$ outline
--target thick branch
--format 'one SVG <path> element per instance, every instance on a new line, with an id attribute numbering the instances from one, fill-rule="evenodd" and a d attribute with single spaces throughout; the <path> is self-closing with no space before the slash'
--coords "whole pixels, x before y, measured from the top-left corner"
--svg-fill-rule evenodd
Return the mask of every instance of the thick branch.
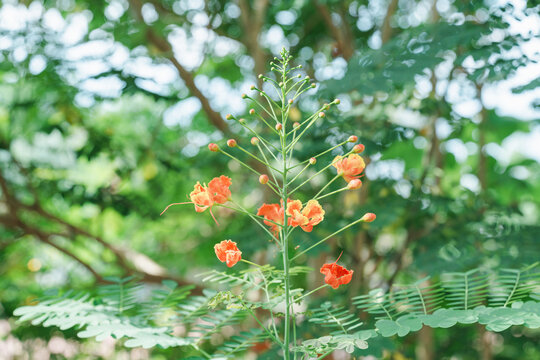
<path id="1" fill-rule="evenodd" d="M 190 91 L 200 102 L 203 110 L 206 114 L 210 122 L 218 129 L 225 134 L 231 134 L 227 124 L 218 112 L 215 111 L 211 106 L 209 101 L 195 84 L 193 75 L 181 65 L 174 55 L 172 48 L 167 39 L 157 34 L 151 27 L 147 26 L 146 31 L 146 37 L 150 43 L 163 53 L 163 56 L 169 60 L 177 70 L 181 79 L 182 79 Z M 140 24 L 146 25 L 143 20 L 141 11 L 142 3 L 138 0 L 129 0 L 135 17 Z"/>
<path id="2" fill-rule="evenodd" d="M 384 44 L 390 40 L 392 33 L 391 21 L 394 14 L 397 9 L 398 4 L 398 0 L 391 0 L 388 6 L 386 14 L 382 25 L 381 32 L 381 39 L 383 44 Z"/>
<path id="3" fill-rule="evenodd" d="M 323 4 L 316 0 L 315 4 L 324 22 L 330 31 L 332 35 L 336 41 L 339 49 L 339 53 L 347 60 L 351 58 L 354 53 L 354 46 L 353 39 L 349 35 L 351 31 L 347 28 L 347 24 L 346 20 L 344 16 L 340 16 L 341 18 L 342 27 L 338 27 L 338 26 L 334 24 L 331 13 L 327 6 Z"/>
<path id="4" fill-rule="evenodd" d="M 244 42 L 255 63 L 255 68 L 254 70 L 255 74 L 262 74 L 265 70 L 265 54 L 260 45 L 259 38 L 264 22 L 269 1 L 267 0 L 261 0 L 255 1 L 253 11 L 251 10 L 247 0 L 239 0 L 239 6 L 241 10 L 241 15 L 240 17 L 242 24 L 244 36 Z M 262 86 L 262 79 L 258 79 L 258 85 L 260 89 Z"/>

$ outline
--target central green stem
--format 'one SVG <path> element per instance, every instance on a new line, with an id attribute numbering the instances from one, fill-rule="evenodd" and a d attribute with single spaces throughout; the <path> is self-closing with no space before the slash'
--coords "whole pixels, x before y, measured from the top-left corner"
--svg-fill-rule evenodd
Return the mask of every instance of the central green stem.
<path id="1" fill-rule="evenodd" d="M 282 127 L 282 131 L 280 131 L 282 160 L 283 164 L 283 184 L 281 197 L 282 199 L 284 211 L 284 222 L 282 228 L 282 246 L 284 279 L 285 297 L 285 303 L 286 307 L 285 312 L 284 341 L 283 351 L 284 351 L 284 360 L 290 360 L 290 285 L 289 272 L 290 262 L 288 254 L 288 250 L 289 246 L 288 241 L 288 226 L 287 203 L 288 194 L 287 173 L 287 141 L 286 130 L 285 103 L 285 93 L 282 87 L 282 117 L 281 121 Z M 285 70 L 283 70 L 282 79 L 285 84 Z"/>

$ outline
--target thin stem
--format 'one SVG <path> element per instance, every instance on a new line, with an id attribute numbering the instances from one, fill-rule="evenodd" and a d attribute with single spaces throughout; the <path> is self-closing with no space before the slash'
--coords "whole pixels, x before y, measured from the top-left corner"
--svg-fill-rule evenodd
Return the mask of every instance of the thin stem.
<path id="1" fill-rule="evenodd" d="M 256 160 L 260 162 L 271 169 L 276 171 L 279 172 L 281 172 L 272 166 L 266 161 L 262 160 L 258 157 L 254 155 L 250 152 L 245 149 L 239 145 L 236 145 L 236 147 Z"/>
<path id="2" fill-rule="evenodd" d="M 239 205 L 239 204 L 232 202 L 236 205 L 241 209 L 243 213 L 247 214 L 252 220 L 254 220 L 257 225 L 261 227 L 264 231 L 268 233 L 272 239 L 276 241 L 279 245 L 280 244 L 279 240 L 275 237 L 273 233 L 267 229 L 264 225 L 257 220 L 257 215 L 255 215 L 249 212 Z M 230 208 L 237 211 L 241 211 L 235 208 Z M 220 206 L 225 207 L 227 207 L 222 204 L 218 204 Z M 266 221 L 270 221 L 272 220 L 268 220 Z"/>
<path id="3" fill-rule="evenodd" d="M 241 261 L 250 265 L 258 267 L 262 267 L 261 265 L 257 264 L 242 258 Z"/>
<path id="4" fill-rule="evenodd" d="M 341 146 L 342 146 L 348 142 L 348 141 L 349 140 L 345 141 L 322 152 L 314 156 L 313 157 L 313 158 L 317 158 Z M 310 159 L 309 159 L 302 161 L 303 162 L 297 164 L 290 168 L 288 169 L 290 170 L 305 163 L 308 163 Z"/>
<path id="5" fill-rule="evenodd" d="M 348 187 L 346 186 L 342 188 L 326 194 L 319 197 L 315 197 L 314 200 L 319 200 L 324 198 L 335 194 L 343 191 L 348 190 Z"/>
<path id="6" fill-rule="evenodd" d="M 259 150 L 259 151 L 264 159 L 268 162 L 268 160 L 262 149 L 259 144 L 258 142 L 257 145 L 256 145 Z M 277 179 L 273 171 L 270 170 L 270 173 L 275 183 L 277 188 L 278 186 L 279 188 Z M 275 170 L 279 173 L 281 173 L 282 172 Z M 274 154 L 270 152 L 272 155 Z"/>
<path id="7" fill-rule="evenodd" d="M 333 177 L 330 181 L 325 184 L 314 197 L 315 198 L 317 198 L 330 184 L 340 177 L 340 176 L 338 173 L 337 175 Z"/>
<path id="8" fill-rule="evenodd" d="M 328 284 L 324 284 L 317 288 L 295 299 L 296 303 L 297 302 L 306 297 L 324 288 L 329 286 Z"/>
<path id="9" fill-rule="evenodd" d="M 318 242 L 292 257 L 291 260 L 292 261 L 310 250 L 321 244 L 332 237 L 349 228 L 357 224 L 358 223 L 366 221 L 361 218 L 345 226 L 328 236 L 324 238 Z"/>
<path id="10" fill-rule="evenodd" d="M 291 184 L 306 170 L 311 164 L 308 162 L 304 168 L 290 181 L 290 185 Z"/>

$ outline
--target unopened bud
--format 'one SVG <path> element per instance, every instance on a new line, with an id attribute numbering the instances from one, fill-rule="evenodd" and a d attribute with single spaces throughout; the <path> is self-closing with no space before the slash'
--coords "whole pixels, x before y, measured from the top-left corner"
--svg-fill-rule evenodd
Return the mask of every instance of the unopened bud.
<path id="1" fill-rule="evenodd" d="M 336 104 L 340 104 L 340 99 L 335 99 L 333 102 Z"/>
<path id="2" fill-rule="evenodd" d="M 231 139 L 227 140 L 227 145 L 230 147 L 236 147 L 237 145 L 237 143 L 235 139 Z"/>
<path id="3" fill-rule="evenodd" d="M 348 142 L 349 142 L 353 143 L 358 141 L 358 137 L 354 135 L 353 135 L 348 138 Z"/>
<path id="4" fill-rule="evenodd" d="M 241 118 L 237 121 L 241 124 L 245 124 L 245 122 L 246 122 L 244 118 Z"/>
<path id="5" fill-rule="evenodd" d="M 254 109 L 250 109 L 249 112 L 250 115 L 254 115 L 255 114 L 255 110 Z"/>
<path id="6" fill-rule="evenodd" d="M 233 119 L 233 115 L 229 114 L 227 114 L 226 117 L 227 120 L 229 120 Z"/>
<path id="7" fill-rule="evenodd" d="M 376 219 L 376 215 L 373 213 L 366 213 L 360 220 L 364 222 L 372 222 Z"/>
<path id="8" fill-rule="evenodd" d="M 312 85 L 311 83 L 311 88 L 315 88 L 316 86 L 317 85 L 313 83 Z"/>
<path id="9" fill-rule="evenodd" d="M 264 185 L 265 184 L 267 184 L 269 180 L 269 177 L 265 174 L 261 174 L 259 178 L 259 182 Z"/>
<path id="10" fill-rule="evenodd" d="M 244 93 L 241 95 L 242 99 L 243 99 L 247 98 L 247 94 Z"/>
<path id="11" fill-rule="evenodd" d="M 307 80 L 311 79 L 310 78 L 307 74 L 304 79 Z"/>
<path id="12" fill-rule="evenodd" d="M 250 88 L 250 90 L 255 90 L 256 89 L 255 85 L 251 85 Z"/>
<path id="13" fill-rule="evenodd" d="M 298 122 L 294 122 L 293 124 L 293 128 L 296 128 L 300 126 L 300 123 Z"/>
<path id="14" fill-rule="evenodd" d="M 309 163 L 312 165 L 316 164 L 317 160 L 315 157 L 311 157 L 309 160 Z"/>
<path id="15" fill-rule="evenodd" d="M 259 74 L 258 77 L 260 79 L 264 78 L 263 77 L 263 74 Z"/>
<path id="16" fill-rule="evenodd" d="M 358 154 L 363 152 L 365 148 L 366 147 L 362 144 L 358 144 L 354 146 L 352 150 L 354 154 L 355 153 Z"/>
<path id="17" fill-rule="evenodd" d="M 330 106 L 330 105 L 326 103 L 323 105 L 323 109 L 325 110 L 329 110 Z"/>
<path id="18" fill-rule="evenodd" d="M 353 190 L 358 189 L 362 187 L 362 181 L 359 179 L 353 179 L 348 183 L 347 187 L 349 190 Z"/>
<path id="19" fill-rule="evenodd" d="M 317 115 L 321 118 L 325 117 L 325 113 L 323 112 L 321 112 Z"/>
<path id="20" fill-rule="evenodd" d="M 260 141 L 259 140 L 257 137 L 252 137 L 251 140 L 251 144 L 254 145 L 258 145 Z"/>
<path id="21" fill-rule="evenodd" d="M 299 74 L 298 73 L 297 78 L 300 78 L 301 76 L 301 74 Z"/>
<path id="22" fill-rule="evenodd" d="M 281 82 L 278 84 L 281 88 L 283 86 L 283 82 Z"/>
<path id="23" fill-rule="evenodd" d="M 282 129 L 282 125 L 283 124 L 280 123 L 276 124 L 275 128 L 277 131 L 281 131 Z"/>
<path id="24" fill-rule="evenodd" d="M 210 143 L 208 146 L 209 150 L 213 152 L 217 152 L 219 151 L 219 147 L 218 145 L 214 143 Z"/>
<path id="25" fill-rule="evenodd" d="M 293 249 L 295 250 L 299 249 L 300 245 L 298 245 Z"/>
<path id="26" fill-rule="evenodd" d="M 289 104 L 292 104 L 293 102 L 292 98 L 291 100 L 290 98 L 288 101 Z"/>

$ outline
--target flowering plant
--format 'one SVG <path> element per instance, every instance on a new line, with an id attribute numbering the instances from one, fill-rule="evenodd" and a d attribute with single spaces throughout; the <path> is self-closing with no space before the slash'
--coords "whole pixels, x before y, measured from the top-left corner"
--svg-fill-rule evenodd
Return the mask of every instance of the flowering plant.
<path id="1" fill-rule="evenodd" d="M 211 180 L 207 186 L 197 182 L 189 196 L 190 202 L 174 203 L 168 206 L 182 204 L 192 204 L 197 212 L 209 212 L 218 225 L 217 220 L 212 212 L 212 206 L 225 207 L 247 215 L 265 231 L 281 255 L 282 268 L 277 270 L 267 265 L 260 265 L 242 258 L 242 241 L 224 240 L 215 245 L 215 255 L 230 268 L 241 261 L 249 264 L 258 275 L 244 280 L 259 288 L 256 281 L 263 282 L 267 300 L 265 304 L 250 302 L 242 293 L 233 294 L 230 290 L 216 294 L 212 302 L 214 307 L 223 302 L 229 309 L 234 307 L 247 310 L 270 339 L 281 348 L 283 359 L 297 358 L 299 352 L 312 354 L 305 346 L 301 346 L 296 336 L 297 313 L 293 304 L 299 304 L 306 297 L 326 287 L 338 288 L 351 282 L 354 272 L 339 264 L 337 260 L 323 265 L 320 270 L 324 277 L 324 285 L 307 292 L 291 289 L 292 269 L 299 258 L 338 234 L 356 224 L 375 220 L 375 214 L 369 213 L 303 249 L 294 245 L 294 234 L 297 228 L 309 233 L 324 220 L 325 211 L 321 200 L 343 191 L 352 191 L 361 187 L 365 163 L 360 154 L 364 149 L 364 145 L 356 144 L 327 163 L 324 167 L 301 182 L 308 170 L 332 151 L 358 141 L 357 136 L 352 135 L 333 147 L 302 161 L 297 161 L 293 154 L 295 147 L 315 124 L 326 116 L 325 112 L 332 106 L 340 103 L 338 99 L 324 105 L 303 121 L 290 123 L 289 114 L 299 96 L 316 85 L 310 82 L 310 77 L 294 74 L 301 66 L 290 67 L 291 56 L 283 49 L 280 59 L 275 58 L 271 70 L 276 74 L 275 78 L 259 75 L 263 82 L 270 84 L 276 90 L 275 97 L 254 86 L 250 88 L 259 94 L 260 101 L 245 94 L 241 97 L 254 103 L 258 109 L 250 109 L 249 114 L 269 129 L 273 137 L 266 138 L 247 120 L 228 114 L 227 119 L 236 120 L 253 136 L 250 141 L 256 154 L 244 147 L 235 139 L 228 139 L 226 149 L 212 142 L 208 147 L 210 151 L 226 155 L 259 176 L 259 183 L 265 186 L 279 198 L 275 203 L 260 205 L 255 214 L 234 201 L 230 189 L 232 178 L 222 175 Z M 336 175 L 306 202 L 295 198 L 297 191 L 313 179 L 332 168 L 336 168 Z M 261 173 L 252 166 L 236 158 L 234 151 L 242 151 L 266 169 L 268 173 Z M 336 191 L 326 192 L 328 186 L 341 178 L 345 185 Z M 337 341 L 333 346 L 326 346 L 321 358 L 332 352 L 341 343 Z M 238 275 L 222 273 L 221 276 L 238 280 Z M 358 348 L 367 346 L 364 341 L 352 341 Z M 260 308 L 266 310 L 261 316 L 254 311 Z M 283 320 L 277 318 L 282 312 Z"/>

